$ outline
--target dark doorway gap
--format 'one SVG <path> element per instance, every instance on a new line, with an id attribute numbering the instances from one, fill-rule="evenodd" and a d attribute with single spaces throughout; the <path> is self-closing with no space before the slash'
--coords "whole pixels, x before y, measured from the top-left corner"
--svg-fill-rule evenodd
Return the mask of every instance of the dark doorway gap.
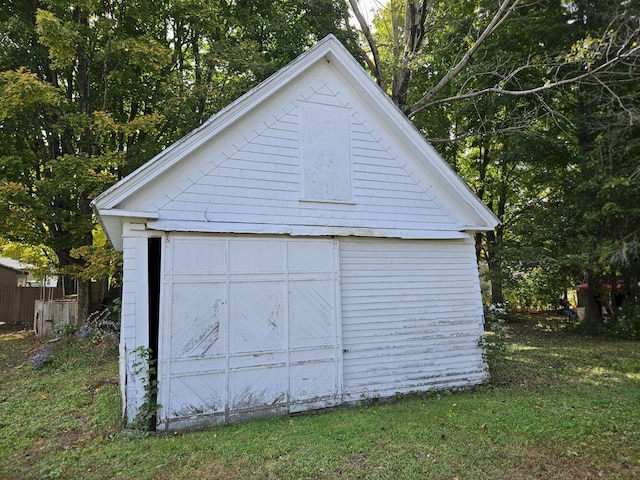
<path id="1" fill-rule="evenodd" d="M 158 381 L 157 371 L 158 367 L 158 343 L 160 308 L 161 265 L 161 249 L 162 243 L 161 238 L 155 237 L 148 239 L 148 311 L 149 313 L 148 322 L 150 358 L 149 357 L 150 367 L 149 382 L 152 385 Z M 150 430 L 156 430 L 157 419 L 155 415 L 149 421 L 149 426 Z M 149 399 L 153 404 L 157 404 L 157 390 L 158 389 L 154 389 L 156 398 Z"/>

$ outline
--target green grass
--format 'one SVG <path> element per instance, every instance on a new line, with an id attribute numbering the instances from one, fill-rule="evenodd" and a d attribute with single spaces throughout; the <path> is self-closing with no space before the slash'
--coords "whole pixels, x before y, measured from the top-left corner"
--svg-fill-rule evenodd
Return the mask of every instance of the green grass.
<path id="1" fill-rule="evenodd" d="M 327 412 L 217 427 L 198 432 L 130 437 L 121 432 L 116 350 L 104 342 L 78 340 L 58 342 L 53 350 L 54 360 L 42 369 L 33 369 L 29 357 L 40 350 L 44 342 L 25 331 L 0 331 L 0 478 L 173 479 L 353 478 L 394 479 L 527 479 L 531 478 L 576 479 L 627 479 L 640 478 L 640 343 L 582 336 L 558 330 L 559 319 L 528 317 L 509 324 L 507 356 L 492 361 L 492 384 L 469 392 L 439 392 L 410 396 L 397 402 L 336 409 Z"/>

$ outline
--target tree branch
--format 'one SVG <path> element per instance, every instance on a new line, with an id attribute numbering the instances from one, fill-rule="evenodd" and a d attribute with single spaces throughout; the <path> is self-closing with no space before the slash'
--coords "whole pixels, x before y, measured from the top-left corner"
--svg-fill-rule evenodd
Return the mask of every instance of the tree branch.
<path id="1" fill-rule="evenodd" d="M 406 103 L 408 88 L 411 76 L 410 64 L 420 49 L 423 43 L 425 31 L 425 25 L 427 6 L 427 0 L 406 0 L 405 5 L 404 32 L 404 47 L 398 69 L 394 72 L 391 96 L 393 101 L 399 108 L 403 109 Z M 397 42 L 397 31 L 394 27 L 394 48 Z M 399 57 L 399 48 L 394 52 L 395 58 Z"/>
<path id="2" fill-rule="evenodd" d="M 473 55 L 490 35 L 504 22 L 511 12 L 515 10 L 519 3 L 519 0 L 503 0 L 491 21 L 458 63 L 443 76 L 437 84 L 419 100 L 404 111 L 408 117 L 412 117 L 419 112 L 423 110 L 429 105 L 430 100 L 461 72 L 468 63 Z"/>
<path id="3" fill-rule="evenodd" d="M 543 85 L 528 89 L 516 90 L 511 90 L 498 86 L 490 87 L 440 99 L 431 101 L 426 100 L 427 95 L 419 102 L 413 105 L 406 114 L 410 117 L 425 109 L 434 106 L 447 103 L 474 98 L 489 94 L 497 94 L 518 97 L 522 97 L 541 93 L 545 91 L 581 81 L 606 71 L 614 65 L 625 59 L 630 58 L 640 53 L 640 45 L 637 45 L 628 51 L 610 59 L 598 66 L 581 74 L 552 82 L 548 82 Z"/>
<path id="4" fill-rule="evenodd" d="M 378 84 L 383 90 L 386 90 L 385 80 L 381 68 L 381 63 L 379 54 L 375 40 L 366 20 L 361 11 L 356 0 L 349 0 L 349 3 L 361 29 L 367 41 L 373 57 L 373 60 L 369 59 L 365 53 L 364 58 Z"/>

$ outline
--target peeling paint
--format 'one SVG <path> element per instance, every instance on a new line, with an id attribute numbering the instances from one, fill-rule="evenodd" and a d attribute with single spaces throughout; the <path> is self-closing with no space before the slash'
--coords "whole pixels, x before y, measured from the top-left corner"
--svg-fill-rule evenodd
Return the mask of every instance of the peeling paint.
<path id="1" fill-rule="evenodd" d="M 195 325 L 212 322 L 209 327 L 202 331 L 198 331 L 195 337 L 191 338 L 182 348 L 177 356 L 184 357 L 193 355 L 198 356 L 204 356 L 219 340 L 220 321 L 219 319 L 221 306 L 226 303 L 221 300 L 216 300 L 209 311 L 205 312 L 207 317 L 204 322 L 199 319 L 194 320 Z"/>

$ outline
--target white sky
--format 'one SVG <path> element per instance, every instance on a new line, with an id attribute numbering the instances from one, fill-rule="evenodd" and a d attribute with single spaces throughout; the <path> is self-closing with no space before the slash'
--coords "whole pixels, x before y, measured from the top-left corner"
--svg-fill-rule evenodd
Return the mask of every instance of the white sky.
<path id="1" fill-rule="evenodd" d="M 364 15 L 370 25 L 374 15 L 374 13 L 386 4 L 388 0 L 358 0 L 357 2 L 363 15 Z"/>

